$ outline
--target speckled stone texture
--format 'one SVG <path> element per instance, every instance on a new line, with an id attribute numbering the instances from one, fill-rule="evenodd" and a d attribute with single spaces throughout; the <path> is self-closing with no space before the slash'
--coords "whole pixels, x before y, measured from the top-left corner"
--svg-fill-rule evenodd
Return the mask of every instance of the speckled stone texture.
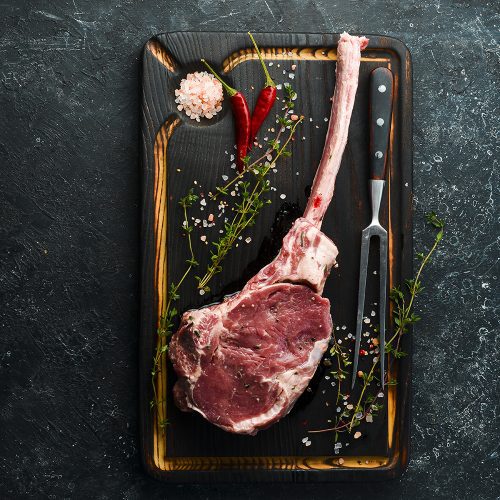
<path id="1" fill-rule="evenodd" d="M 0 6 L 0 498 L 236 498 L 234 485 L 167 486 L 144 475 L 139 460 L 137 428 L 137 391 L 139 162 L 138 141 L 140 56 L 143 43 L 154 33 L 173 30 L 342 31 L 389 34 L 404 40 L 413 54 L 415 113 L 415 250 L 430 242 L 422 221 L 424 212 L 434 208 L 448 222 L 445 240 L 425 278 L 426 294 L 417 304 L 424 318 L 415 331 L 412 455 L 408 472 L 398 481 L 373 485 L 238 485 L 238 498 L 268 497 L 276 500 L 298 498 L 457 498 L 488 499 L 499 498 L 499 357 L 498 338 L 499 256 L 498 191 L 499 69 L 498 2 L 482 0 L 337 1 L 269 0 L 220 2 L 184 0 L 165 1 L 3 0 Z"/>

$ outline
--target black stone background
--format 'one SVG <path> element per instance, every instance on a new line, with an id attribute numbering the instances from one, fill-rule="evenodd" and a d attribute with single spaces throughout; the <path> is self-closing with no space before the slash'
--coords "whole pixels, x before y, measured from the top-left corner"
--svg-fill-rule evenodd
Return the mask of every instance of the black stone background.
<path id="1" fill-rule="evenodd" d="M 185 0 L 93 0 L 0 0 L 0 498 L 242 498 L 306 499 L 321 498 L 499 498 L 499 374 L 498 323 L 499 227 L 498 220 L 499 13 L 497 1 L 435 0 L 382 1 L 272 0 L 237 1 Z M 342 31 L 388 34 L 404 40 L 413 54 L 415 111 L 415 250 L 429 241 L 421 216 L 431 208 L 448 219 L 446 240 L 425 278 L 427 293 L 418 305 L 424 319 L 415 331 L 412 449 L 409 470 L 402 479 L 380 484 L 349 485 L 165 485 L 145 476 L 139 460 L 137 422 L 139 154 L 138 150 L 140 62 L 142 46 L 152 34 L 172 30 L 243 30 L 263 31 Z"/>

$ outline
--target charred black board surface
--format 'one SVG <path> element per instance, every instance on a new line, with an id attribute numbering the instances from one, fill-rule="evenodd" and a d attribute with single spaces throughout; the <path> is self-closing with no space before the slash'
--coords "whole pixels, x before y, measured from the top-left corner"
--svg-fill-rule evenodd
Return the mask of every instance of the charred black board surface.
<path id="1" fill-rule="evenodd" d="M 150 371 L 156 339 L 155 331 L 166 285 L 182 276 L 186 243 L 179 234 L 183 216 L 177 202 L 191 188 L 206 193 L 222 183 L 221 175 L 234 175 L 229 157 L 233 152 L 233 118 L 227 107 L 214 121 L 194 122 L 176 109 L 174 90 L 187 72 L 204 69 L 198 61 L 206 56 L 217 68 L 225 67 L 228 81 L 247 95 L 252 107 L 263 80 L 259 62 L 251 57 L 247 34 L 199 33 L 176 33 L 157 36 L 145 45 L 143 73 L 143 189 L 141 363 L 140 379 L 143 458 L 147 468 L 154 476 L 171 481 L 240 480 L 352 480 L 393 477 L 403 470 L 407 461 L 409 357 L 399 365 L 396 410 L 392 409 L 393 432 L 389 432 L 387 408 L 363 433 L 364 437 L 341 451 L 349 466 L 338 468 L 333 450 L 333 434 L 311 435 L 312 445 L 306 448 L 302 442 L 308 430 L 328 426 L 327 419 L 335 417 L 335 385 L 322 365 L 310 386 L 288 417 L 254 437 L 232 435 L 214 427 L 198 415 L 180 412 L 173 403 L 171 390 L 176 377 L 170 365 L 166 364 L 166 414 L 169 424 L 163 435 L 148 406 L 152 397 Z M 411 274 L 411 72 L 409 55 L 403 44 L 394 39 L 372 36 L 362 59 L 358 93 L 334 198 L 322 229 L 339 245 L 339 268 L 330 276 L 323 294 L 331 300 L 334 324 L 354 333 L 356 304 L 360 232 L 369 220 L 367 154 L 368 78 L 371 70 L 380 65 L 389 66 L 396 76 L 393 134 L 389 166 L 390 171 L 382 218 L 390 233 L 390 283 L 397 283 Z M 290 82 L 298 94 L 295 111 L 307 117 L 294 142 L 292 158 L 282 161 L 271 178 L 277 190 L 271 193 L 272 204 L 264 210 L 250 232 L 252 244 L 241 243 L 223 263 L 223 271 L 211 281 L 211 292 L 200 297 L 192 280 L 184 287 L 176 307 L 182 311 L 218 301 L 223 294 L 238 291 L 252 274 L 270 261 L 279 246 L 279 239 L 302 210 L 323 149 L 335 80 L 335 49 L 338 35 L 304 34 L 259 34 L 258 39 L 266 57 L 275 59 L 271 71 L 277 82 Z M 199 239 L 202 234 L 213 240 L 219 231 L 206 229 L 193 233 L 195 255 L 205 269 L 210 249 Z M 373 266 L 367 294 L 367 310 L 376 300 L 377 280 Z M 204 220 L 210 212 L 196 205 L 191 215 Z M 293 81 L 288 77 L 292 63 L 297 65 Z M 370 468 L 365 468 L 365 458 L 369 458 Z M 276 125 L 270 118 L 266 128 Z M 386 457 L 376 464 L 374 457 Z"/>

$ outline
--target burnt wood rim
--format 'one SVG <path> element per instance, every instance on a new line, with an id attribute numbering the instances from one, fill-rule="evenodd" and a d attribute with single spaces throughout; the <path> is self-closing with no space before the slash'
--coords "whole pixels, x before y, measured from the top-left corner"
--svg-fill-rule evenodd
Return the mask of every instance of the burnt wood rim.
<path id="1" fill-rule="evenodd" d="M 407 403 L 411 394 L 410 363 L 408 359 L 403 364 L 407 377 L 398 388 L 399 399 L 395 403 L 400 406 L 398 421 L 394 424 L 399 427 L 391 456 L 385 458 L 386 462 L 376 468 L 328 466 L 330 469 L 301 467 L 290 469 L 290 461 L 305 462 L 323 458 L 325 467 L 328 461 L 335 461 L 336 456 L 321 457 L 289 456 L 278 468 L 272 465 L 274 461 L 279 460 L 280 456 L 238 457 L 214 457 L 212 463 L 210 457 L 193 457 L 191 463 L 193 470 L 183 470 L 190 457 L 167 459 L 175 469 L 177 461 L 181 470 L 160 470 L 151 457 L 151 439 L 154 432 L 152 413 L 144 410 L 147 406 L 151 348 L 146 345 L 151 343 L 151 317 L 155 316 L 151 293 L 151 270 L 148 257 L 153 249 L 151 243 L 156 241 L 153 217 L 162 215 L 150 210 L 158 182 L 151 168 L 156 163 L 151 154 L 157 146 L 154 138 L 163 134 L 162 129 L 167 122 L 175 120 L 175 112 L 163 117 L 163 124 L 153 132 L 151 125 L 152 110 L 148 108 L 146 85 L 148 80 L 162 77 L 149 64 L 147 47 L 153 41 L 161 45 L 168 51 L 165 42 L 169 35 L 181 36 L 185 35 L 200 36 L 206 35 L 247 36 L 247 32 L 224 33 L 213 31 L 196 31 L 184 32 L 178 31 L 154 35 L 146 45 L 143 58 L 142 123 L 143 161 L 144 170 L 143 183 L 141 245 L 142 273 L 140 363 L 139 381 L 142 458 L 146 470 L 153 476 L 159 479 L 176 482 L 235 481 L 337 481 L 376 480 L 396 477 L 406 470 L 408 462 L 410 407 Z M 399 269 L 402 276 L 410 276 L 413 268 L 412 233 L 412 203 L 411 198 L 412 176 L 412 104 L 411 57 L 408 49 L 404 43 L 395 38 L 377 35 L 362 34 L 375 43 L 380 42 L 379 47 L 369 46 L 367 50 L 383 50 L 394 54 L 400 59 L 400 90 L 401 120 L 398 140 L 404 147 L 398 159 L 408 164 L 402 166 L 400 184 L 408 183 L 409 188 L 407 193 L 402 192 L 400 209 L 402 237 Z M 272 34 L 252 32 L 267 37 L 290 38 L 302 35 L 332 37 L 332 44 L 336 44 L 340 34 L 309 32 L 297 33 L 277 32 Z M 406 349 L 411 353 L 411 335 L 408 336 Z M 268 460 L 268 468 L 264 469 L 257 463 Z M 283 48 L 299 47 L 296 43 L 291 43 Z M 158 257 L 153 250 L 155 262 Z M 264 47 L 273 47 L 268 42 Z M 277 40 L 276 45 L 283 41 Z"/>

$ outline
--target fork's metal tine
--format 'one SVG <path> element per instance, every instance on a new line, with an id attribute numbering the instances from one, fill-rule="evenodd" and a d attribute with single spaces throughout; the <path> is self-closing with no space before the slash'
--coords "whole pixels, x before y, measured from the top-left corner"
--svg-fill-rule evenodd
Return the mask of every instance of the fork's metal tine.
<path id="1" fill-rule="evenodd" d="M 360 267 L 360 271 L 358 295 L 358 304 L 356 330 L 354 359 L 352 373 L 351 390 L 354 386 L 356 381 L 358 363 L 359 361 L 359 353 L 361 341 L 361 334 L 363 319 L 367 271 L 371 233 L 369 228 L 362 231 L 361 246 Z"/>
<path id="2" fill-rule="evenodd" d="M 379 355 L 381 371 L 381 378 L 382 390 L 385 386 L 385 340 L 386 318 L 386 302 L 387 270 L 387 232 L 379 235 L 380 241 L 380 274 L 379 281 L 380 279 L 379 317 L 380 318 L 379 325 L 380 330 L 379 341 Z"/>

